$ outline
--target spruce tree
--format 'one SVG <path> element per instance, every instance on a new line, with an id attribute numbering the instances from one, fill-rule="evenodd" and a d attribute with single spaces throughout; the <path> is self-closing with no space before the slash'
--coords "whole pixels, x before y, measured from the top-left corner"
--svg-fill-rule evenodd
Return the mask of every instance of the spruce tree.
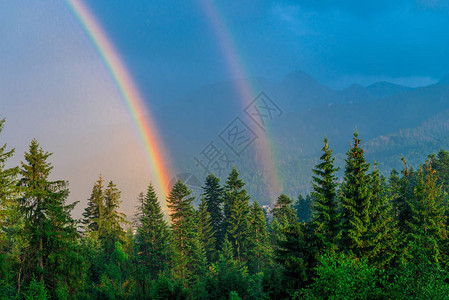
<path id="1" fill-rule="evenodd" d="M 307 270 L 309 267 L 308 265 L 309 259 L 307 251 L 306 225 L 299 223 L 294 223 L 283 230 L 283 234 L 285 238 L 277 242 L 277 247 L 275 250 L 275 257 L 276 261 L 282 268 L 283 279 L 282 283 L 286 291 L 292 290 L 296 290 L 301 287 L 304 287 L 306 283 L 309 279 Z"/>
<path id="2" fill-rule="evenodd" d="M 265 215 L 261 206 L 255 200 L 250 208 L 247 242 L 247 249 L 245 255 L 248 261 L 248 266 L 251 273 L 257 273 L 266 270 L 271 264 L 273 252 L 270 242 Z"/>
<path id="3" fill-rule="evenodd" d="M 98 236 L 101 235 L 104 229 L 104 223 L 103 225 L 105 211 L 104 194 L 104 183 L 103 179 L 100 174 L 99 179 L 95 183 L 92 189 L 91 195 L 88 201 L 87 206 L 83 214 L 84 219 L 82 221 L 85 233 L 94 233 Z"/>
<path id="4" fill-rule="evenodd" d="M 220 249 L 222 243 L 224 238 L 225 233 L 223 229 L 224 224 L 223 205 L 223 195 L 224 191 L 220 184 L 220 179 L 213 174 L 211 174 L 206 177 L 205 184 L 203 188 L 204 192 L 204 196 L 208 211 L 210 215 L 213 232 L 216 244 L 215 248 Z"/>
<path id="5" fill-rule="evenodd" d="M 274 207 L 272 210 L 273 219 L 275 219 L 282 224 L 286 226 L 295 222 L 297 222 L 297 215 L 295 209 L 292 208 L 292 204 L 293 202 L 287 195 L 283 194 L 281 194 L 278 198 Z"/>
<path id="6" fill-rule="evenodd" d="M 395 255 L 398 250 L 398 230 L 396 225 L 397 223 L 394 219 L 392 213 L 392 205 L 389 196 L 388 188 L 385 178 L 381 176 L 377 168 L 377 164 L 375 164 L 375 170 L 371 173 L 372 181 L 371 186 L 373 197 L 371 198 L 370 215 L 370 223 L 368 227 L 368 239 L 369 243 L 367 252 L 367 257 L 372 264 L 379 268 L 384 268 L 390 266 L 394 261 Z"/>
<path id="7" fill-rule="evenodd" d="M 105 247 L 111 252 L 115 247 L 116 242 L 124 243 L 126 239 L 125 231 L 122 226 L 128 225 L 125 214 L 119 211 L 121 202 L 120 197 L 121 193 L 113 182 L 114 181 L 110 181 L 108 185 L 104 191 L 104 214 L 102 222 L 104 227 L 104 231 L 100 234 L 100 238 L 104 243 Z"/>
<path id="8" fill-rule="evenodd" d="M 217 251 L 215 247 L 216 245 L 212 224 L 212 220 L 209 212 L 207 204 L 204 197 L 202 197 L 201 202 L 196 213 L 197 214 L 196 219 L 196 223 L 197 231 L 201 240 L 203 244 L 206 255 L 208 261 L 211 262 L 217 259 Z"/>
<path id="9" fill-rule="evenodd" d="M 191 204 L 194 198 L 190 196 L 191 192 L 185 184 L 178 180 L 173 187 L 167 199 L 167 205 L 170 210 L 169 215 L 171 220 L 172 240 L 175 252 L 173 260 L 175 276 L 183 280 L 193 281 L 195 276 L 203 270 L 204 258 L 204 246 L 200 242 L 199 237 L 194 224 L 194 211 Z"/>
<path id="10" fill-rule="evenodd" d="M 364 250 L 368 245 L 367 236 L 367 232 L 370 221 L 370 208 L 372 197 L 371 180 L 371 176 L 367 173 L 370 165 L 365 160 L 364 155 L 364 151 L 361 147 L 357 131 L 354 135 L 353 142 L 349 151 L 347 152 L 344 181 L 341 187 L 341 213 L 339 239 L 339 246 L 343 251 L 354 254 L 358 258 L 363 258 Z"/>
<path id="11" fill-rule="evenodd" d="M 11 221 L 11 215 L 13 208 L 14 203 L 13 200 L 17 193 L 16 186 L 16 178 L 18 171 L 18 167 L 8 168 L 6 166 L 7 161 L 13 156 L 15 149 L 7 150 L 7 144 L 2 145 L 4 146 L 0 146 L 0 252 L 2 252 L 5 245 L 6 239 L 6 230 Z M 5 119 L 0 119 L 0 134 L 4 127 Z"/>
<path id="12" fill-rule="evenodd" d="M 418 244 L 423 244 L 427 245 L 427 253 L 429 257 L 434 263 L 438 263 L 445 259 L 445 253 L 441 247 L 447 238 L 447 230 L 445 224 L 446 221 L 444 199 L 441 187 L 437 182 L 437 177 L 429 159 L 425 167 L 421 167 L 417 175 L 417 181 L 414 190 L 413 197 L 410 202 L 412 217 L 409 222 L 410 230 L 410 240 Z"/>
<path id="13" fill-rule="evenodd" d="M 449 193 L 449 151 L 443 150 L 445 149 L 440 149 L 440 150 L 437 155 L 433 154 L 429 156 L 432 163 L 432 166 L 436 173 L 437 178 L 438 185 L 439 183 L 442 187 L 443 191 L 447 194 Z"/>
<path id="14" fill-rule="evenodd" d="M 415 173 L 413 169 L 409 169 L 404 158 L 401 158 L 404 164 L 404 168 L 401 172 L 402 176 L 397 184 L 395 176 L 390 184 L 392 189 L 397 190 L 397 196 L 393 198 L 392 202 L 393 206 L 393 213 L 397 221 L 398 227 L 400 231 L 402 236 L 404 237 L 410 233 L 409 221 L 412 217 L 412 212 L 409 200 L 413 198 L 413 192 L 415 184 Z"/>
<path id="15" fill-rule="evenodd" d="M 246 252 L 245 244 L 247 236 L 249 209 L 249 201 L 250 197 L 247 195 L 247 191 L 244 188 L 245 184 L 242 179 L 239 178 L 239 174 L 234 166 L 226 182 L 225 191 L 225 206 L 224 204 L 225 222 L 226 233 L 228 236 L 229 240 L 234 247 L 235 254 L 237 259 L 242 259 L 242 255 Z"/>
<path id="16" fill-rule="evenodd" d="M 42 150 L 37 141 L 33 140 L 29 148 L 29 152 L 25 154 L 25 162 L 21 163 L 20 173 L 22 177 L 19 182 L 21 190 L 21 197 L 17 200 L 24 219 L 23 234 L 29 237 L 29 245 L 24 251 L 26 258 L 22 263 L 21 268 L 22 272 L 19 277 L 19 291 L 22 282 L 30 280 L 33 273 L 37 275 L 39 281 L 44 283 L 54 291 L 54 286 L 63 285 L 73 288 L 74 281 L 82 279 L 79 273 L 83 271 L 83 267 L 78 259 L 76 247 L 78 235 L 76 230 L 75 223 L 71 216 L 71 212 L 76 203 L 66 205 L 66 198 L 68 194 L 67 182 L 61 180 L 55 181 L 49 181 L 50 172 L 53 168 L 47 160 L 51 154 Z"/>
<path id="17" fill-rule="evenodd" d="M 136 239 L 137 256 L 138 266 L 144 274 L 148 274 L 151 279 L 156 279 L 159 273 L 160 273 L 168 268 L 170 256 L 170 239 L 168 226 L 164 218 L 156 193 L 152 184 L 150 183 L 145 195 L 142 193 L 139 197 L 139 204 L 137 216 L 138 220 Z"/>
<path id="18" fill-rule="evenodd" d="M 320 158 L 320 163 L 317 164 L 313 170 L 314 175 L 312 184 L 313 188 L 312 196 L 315 200 L 312 207 L 312 221 L 311 221 L 314 234 L 316 237 L 316 242 L 321 252 L 333 249 L 335 250 L 336 244 L 335 238 L 338 232 L 338 220 L 339 218 L 337 210 L 337 178 L 335 174 L 338 170 L 334 165 L 335 158 L 332 157 L 332 151 L 329 147 L 327 137 L 324 140 L 324 146 L 322 149 L 323 154 Z"/>
<path id="19" fill-rule="evenodd" d="M 292 201 L 286 194 L 281 194 L 278 198 L 276 202 L 274 207 L 271 212 L 272 214 L 272 220 L 270 224 L 271 242 L 273 249 L 276 249 L 279 242 L 285 240 L 284 232 L 288 227 L 297 223 L 298 221 L 296 211 L 292 207 Z"/>

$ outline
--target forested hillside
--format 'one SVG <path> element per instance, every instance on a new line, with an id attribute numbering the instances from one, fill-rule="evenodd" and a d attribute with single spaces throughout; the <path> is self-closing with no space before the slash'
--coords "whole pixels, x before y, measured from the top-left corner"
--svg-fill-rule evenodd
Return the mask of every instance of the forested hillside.
<path id="1" fill-rule="evenodd" d="M 234 167 L 224 179 L 209 173 L 202 185 L 202 199 L 198 206 L 192 206 L 191 191 L 180 179 L 174 184 L 166 200 L 169 208 L 168 216 L 164 216 L 157 196 L 151 182 L 146 191 L 137 196 L 138 208 L 135 216 L 126 216 L 120 212 L 120 193 L 113 181 L 106 182 L 101 176 L 92 185 L 92 192 L 80 220 L 73 219 L 71 212 L 77 203 L 67 204 L 68 181 L 52 179 L 51 154 L 42 148 L 36 140 L 32 141 L 19 166 L 9 167 L 8 160 L 16 153 L 2 141 L 0 151 L 0 299 L 387 299 L 444 299 L 449 297 L 448 217 L 449 167 L 449 152 L 442 150 L 413 167 L 402 157 L 402 168 L 384 177 L 380 166 L 367 159 L 359 134 L 354 132 L 350 148 L 345 152 L 340 183 L 331 138 L 320 145 L 320 157 L 312 168 L 311 193 L 294 199 L 284 194 L 279 195 L 272 209 L 261 206 L 247 190 L 249 185 Z M 289 176 L 295 182 L 295 171 L 292 166 Z M 399 134 L 402 139 L 413 133 Z M 0 123 L 0 132 L 5 123 L 3 119 Z M 381 147 L 383 143 L 377 142 L 374 146 Z"/>

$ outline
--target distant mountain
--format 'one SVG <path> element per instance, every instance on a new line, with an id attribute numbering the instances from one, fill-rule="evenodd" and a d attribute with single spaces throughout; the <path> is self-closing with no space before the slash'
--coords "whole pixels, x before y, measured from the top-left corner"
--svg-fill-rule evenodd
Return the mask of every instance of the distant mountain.
<path id="1" fill-rule="evenodd" d="M 354 130 L 357 128 L 370 160 L 376 159 L 382 171 L 389 172 L 391 168 L 401 166 L 400 155 L 408 156 L 413 164 L 421 163 L 431 151 L 438 151 L 440 147 L 449 147 L 449 77 L 435 84 L 419 88 L 411 88 L 386 82 L 379 82 L 365 88 L 359 85 L 353 85 L 344 90 L 336 91 L 318 82 L 308 74 L 301 72 L 295 72 L 288 75 L 280 82 L 268 82 L 262 79 L 254 79 L 243 82 L 224 82 L 206 86 L 172 103 L 158 114 L 164 138 L 169 147 L 179 172 L 196 172 L 198 178 L 202 177 L 198 164 L 194 159 L 211 141 L 221 148 L 229 151 L 220 138 L 220 134 L 234 118 L 239 117 L 246 122 L 242 104 L 239 99 L 236 87 L 244 85 L 251 87 L 255 95 L 263 90 L 283 111 L 282 116 L 269 120 L 269 135 L 278 173 L 285 191 L 292 196 L 310 191 L 311 169 L 319 157 L 324 135 L 328 136 L 330 145 L 334 150 L 339 166 L 344 167 L 344 154 L 349 148 Z M 262 203 L 274 200 L 268 197 L 267 187 L 264 182 L 265 172 L 260 166 L 260 158 L 254 148 L 250 147 L 239 157 L 234 156 L 233 161 L 248 184 L 249 192 Z M 256 135 L 264 135 L 263 130 L 257 130 Z"/>
<path id="2" fill-rule="evenodd" d="M 439 84 L 448 85 L 449 85 L 449 74 L 443 78 L 439 81 Z"/>
<path id="3" fill-rule="evenodd" d="M 387 82 L 383 81 L 369 85 L 366 88 L 371 94 L 372 95 L 377 98 L 384 98 L 394 96 L 412 90 L 412 88 Z"/>

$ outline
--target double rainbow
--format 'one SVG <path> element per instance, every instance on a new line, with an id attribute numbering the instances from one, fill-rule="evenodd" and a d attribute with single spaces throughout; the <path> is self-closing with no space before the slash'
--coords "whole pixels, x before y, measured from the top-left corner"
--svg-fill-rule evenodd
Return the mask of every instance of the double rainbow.
<path id="1" fill-rule="evenodd" d="M 95 18 L 81 0 L 66 0 L 68 5 L 86 32 L 109 71 L 117 86 L 119 91 L 127 106 L 137 127 L 145 148 L 149 162 L 156 180 L 155 185 L 158 192 L 165 198 L 168 194 L 170 172 L 165 163 L 162 141 L 158 136 L 154 122 L 151 117 L 140 94 L 119 55 Z M 231 75 L 236 78 L 235 87 L 239 95 L 242 108 L 246 108 L 253 100 L 256 94 L 250 84 L 245 81 L 246 74 L 231 35 L 228 30 L 223 19 L 216 9 L 212 0 L 200 0 L 200 4 L 212 28 L 221 50 L 226 60 Z M 262 168 L 266 186 L 270 194 L 271 200 L 278 196 L 282 190 L 272 150 L 273 145 L 267 133 L 262 133 L 254 146 L 258 154 L 256 158 Z M 255 124 L 252 124 L 254 130 L 258 130 Z M 144 115 L 150 116 L 146 119 L 142 118 Z"/>

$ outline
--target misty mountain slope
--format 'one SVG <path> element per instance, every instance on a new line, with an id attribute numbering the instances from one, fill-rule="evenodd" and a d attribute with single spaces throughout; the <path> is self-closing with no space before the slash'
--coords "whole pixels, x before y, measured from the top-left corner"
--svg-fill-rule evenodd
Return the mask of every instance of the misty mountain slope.
<path id="1" fill-rule="evenodd" d="M 404 93 L 408 91 L 412 90 L 412 88 L 387 82 L 383 81 L 382 82 L 378 82 L 370 85 L 366 87 L 366 91 L 367 89 L 371 94 L 372 95 L 377 98 L 384 98 L 393 96 Z"/>
<path id="2" fill-rule="evenodd" d="M 270 83 L 261 79 L 255 79 L 245 83 L 255 91 L 263 91 L 284 111 L 281 116 L 269 121 L 271 143 L 279 177 L 284 190 L 293 196 L 310 189 L 311 171 L 319 156 L 324 135 L 328 136 L 330 145 L 333 149 L 339 165 L 344 166 L 344 154 L 350 147 L 353 132 L 357 127 L 361 140 L 366 143 L 368 158 L 377 160 L 387 173 L 393 167 L 400 168 L 400 156 L 410 156 L 410 162 L 419 163 L 429 153 L 449 144 L 449 132 L 446 127 L 449 117 L 449 85 L 443 80 L 437 84 L 413 89 L 384 82 L 376 83 L 365 88 L 359 85 L 353 85 L 341 91 L 335 91 L 319 83 L 310 76 L 301 72 L 294 72 L 279 82 Z M 227 149 L 219 138 L 220 133 L 236 116 L 246 120 L 242 104 L 237 101 L 238 97 L 235 87 L 238 82 L 225 82 L 201 88 L 179 100 L 174 102 L 157 116 L 165 122 L 163 132 L 178 170 L 196 172 L 199 178 L 203 176 L 194 159 L 211 140 L 222 149 Z M 260 168 L 260 161 L 256 162 L 257 153 L 253 147 L 249 147 L 244 154 L 233 162 L 247 181 L 252 194 L 263 203 L 270 201 L 263 181 L 266 176 Z"/>

